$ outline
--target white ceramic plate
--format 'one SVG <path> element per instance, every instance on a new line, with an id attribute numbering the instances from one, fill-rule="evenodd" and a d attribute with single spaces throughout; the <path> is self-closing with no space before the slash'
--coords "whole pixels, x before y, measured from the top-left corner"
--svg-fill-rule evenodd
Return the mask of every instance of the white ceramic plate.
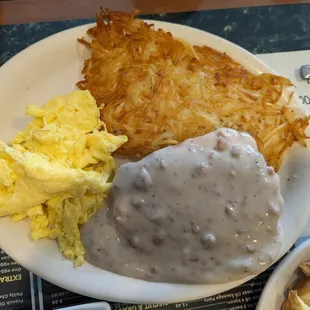
<path id="1" fill-rule="evenodd" d="M 310 259 L 310 239 L 296 248 L 286 257 L 282 261 L 272 274 L 267 283 L 262 293 L 258 304 L 256 310 L 276 310 L 280 309 L 284 301 L 287 297 L 287 294 L 290 289 L 294 288 L 294 286 L 300 277 L 300 272 L 298 267 L 301 263 L 306 261 Z"/>
<path id="2" fill-rule="evenodd" d="M 79 305 L 69 307 L 61 308 L 63 310 L 111 310 L 110 306 L 108 303 L 104 302 L 94 302 L 96 303 L 91 303 Z"/>
<path id="3" fill-rule="evenodd" d="M 29 238 L 29 227 L 26 221 L 13 224 L 9 218 L 2 218 L 0 222 L 0 247 L 23 266 L 47 280 L 66 289 L 85 295 L 100 299 L 134 303 L 168 303 L 191 300 L 201 298 L 225 291 L 241 284 L 250 278 L 221 285 L 177 285 L 145 282 L 117 275 L 97 268 L 87 263 L 79 268 L 74 268 L 72 262 L 62 257 L 58 250 L 56 242 L 48 240 L 41 240 L 34 242 Z M 6 63 L 0 70 L 0 83 L 1 87 L 0 98 L 0 139 L 8 141 L 20 130 L 24 128 L 28 120 L 25 116 L 25 106 L 29 104 L 41 105 L 53 96 L 67 93 L 75 89 L 75 83 L 81 79 L 80 71 L 83 65 L 83 61 L 88 55 L 88 51 L 77 42 L 76 38 L 84 36 L 90 25 L 86 25 L 62 32 L 41 41 L 31 46 Z M 309 184 L 310 176 L 309 151 L 300 147 L 295 147 L 288 152 L 287 160 L 283 165 L 280 172 L 283 192 L 286 204 L 281 221 L 284 239 L 279 258 L 291 247 L 302 231 L 308 221 L 310 210 L 308 206 L 310 199 L 310 191 L 305 189 L 304 185 Z M 155 25 L 193 44 L 201 45 L 206 44 L 220 51 L 224 51 L 253 73 L 274 72 L 254 56 L 241 48 L 223 39 L 199 30 L 174 24 L 159 22 L 154 22 Z M 295 97 L 296 105 L 300 101 Z M 297 174 L 297 179 L 291 176 Z M 291 181 L 287 182 L 287 176 Z"/>

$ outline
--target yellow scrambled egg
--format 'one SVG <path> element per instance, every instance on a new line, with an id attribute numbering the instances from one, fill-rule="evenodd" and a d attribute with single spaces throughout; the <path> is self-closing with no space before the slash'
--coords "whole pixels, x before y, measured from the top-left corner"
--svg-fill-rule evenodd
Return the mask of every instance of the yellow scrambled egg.
<path id="1" fill-rule="evenodd" d="M 49 238 L 58 240 L 60 251 L 67 257 L 73 260 L 77 266 L 84 262 L 84 249 L 80 239 L 79 226 L 87 222 L 97 209 L 103 205 L 103 201 L 111 185 L 110 180 L 116 163 L 110 154 L 127 141 L 127 136 L 114 136 L 106 131 L 104 125 L 100 120 L 100 114 L 94 99 L 88 91 L 75 91 L 70 94 L 53 98 L 42 107 L 32 106 L 27 106 L 27 114 L 35 117 L 33 121 L 11 141 L 10 146 L 0 141 L 0 216 L 11 215 L 14 222 L 29 217 L 31 226 L 32 239 Z"/>

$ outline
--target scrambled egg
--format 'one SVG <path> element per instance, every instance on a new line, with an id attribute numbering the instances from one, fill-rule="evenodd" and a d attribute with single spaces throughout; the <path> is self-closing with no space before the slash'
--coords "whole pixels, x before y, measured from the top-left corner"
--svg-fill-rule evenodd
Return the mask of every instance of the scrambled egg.
<path id="1" fill-rule="evenodd" d="M 84 249 L 80 239 L 79 226 L 87 222 L 97 209 L 103 205 L 103 201 L 111 185 L 110 180 L 115 167 L 115 161 L 110 154 L 127 141 L 127 136 L 115 136 L 108 133 L 100 119 L 100 113 L 94 99 L 88 91 L 75 91 L 70 94 L 53 98 L 42 107 L 32 106 L 27 106 L 27 114 L 35 117 L 33 121 L 11 141 L 10 146 L 0 141 L 0 216 L 11 215 L 14 222 L 29 217 L 30 221 L 32 238 L 36 240 L 42 238 L 57 239 L 62 253 L 74 261 L 76 266 L 81 265 L 84 261 Z"/>

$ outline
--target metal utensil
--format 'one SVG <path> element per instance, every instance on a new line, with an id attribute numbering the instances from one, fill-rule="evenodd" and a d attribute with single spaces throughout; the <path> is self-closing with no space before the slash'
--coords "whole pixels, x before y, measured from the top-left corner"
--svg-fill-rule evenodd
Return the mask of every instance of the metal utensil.
<path id="1" fill-rule="evenodd" d="M 302 66 L 301 66 L 299 71 L 300 73 L 301 78 L 305 80 L 306 80 L 310 79 L 310 65 L 304 65 Z"/>

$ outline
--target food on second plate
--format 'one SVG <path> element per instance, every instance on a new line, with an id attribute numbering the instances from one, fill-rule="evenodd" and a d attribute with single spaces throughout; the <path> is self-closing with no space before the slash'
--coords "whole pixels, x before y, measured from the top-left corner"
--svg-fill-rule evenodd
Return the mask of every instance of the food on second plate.
<path id="1" fill-rule="evenodd" d="M 289 292 L 288 297 L 289 295 L 288 300 L 284 305 L 282 308 L 282 310 L 310 310 L 310 308 L 299 296 L 296 290 L 293 290 Z"/>
<path id="2" fill-rule="evenodd" d="M 99 210 L 82 229 L 81 234 L 87 261 L 104 269 L 120 274 L 145 280 L 176 283 L 223 283 L 261 272 L 265 268 L 275 260 L 281 244 L 281 233 L 278 222 L 284 203 L 280 191 L 279 178 L 272 167 L 268 166 L 263 157 L 258 151 L 255 141 L 250 135 L 223 128 L 206 135 L 187 140 L 179 145 L 163 148 L 139 161 L 122 165 L 117 171 L 104 209 Z"/>
<path id="3" fill-rule="evenodd" d="M 80 42 L 90 48 L 92 55 L 85 62 L 83 71 L 84 79 L 77 84 L 81 89 L 89 89 L 99 105 L 105 105 L 101 111 L 101 117 L 112 134 L 126 134 L 130 140 L 116 152 L 123 155 L 141 157 L 166 146 L 177 144 L 189 138 L 202 135 L 221 127 L 227 127 L 247 132 L 254 137 L 260 150 L 268 164 L 274 167 L 276 172 L 280 166 L 285 150 L 297 141 L 305 146 L 305 131 L 310 119 L 302 112 L 290 104 L 290 100 L 285 100 L 283 94 L 292 84 L 288 79 L 270 74 L 253 75 L 227 55 L 219 52 L 207 46 L 192 46 L 162 30 L 155 30 L 152 26 L 135 17 L 135 13 L 131 15 L 125 13 L 102 10 L 98 16 L 96 26 L 88 30 L 91 42 L 81 38 Z"/>
<path id="4" fill-rule="evenodd" d="M 307 261 L 299 265 L 299 269 L 302 271 L 305 276 L 306 277 L 299 282 L 298 282 L 295 288 L 294 289 L 289 291 L 287 300 L 283 303 L 282 310 L 302 310 L 306 309 L 309 310 L 310 308 L 310 279 L 309 275 L 310 265 L 310 261 Z"/>
<path id="5" fill-rule="evenodd" d="M 106 131 L 104 125 L 101 121 L 98 108 L 94 99 L 88 91 L 76 91 L 67 95 L 55 97 L 46 103 L 43 107 L 31 106 L 27 107 L 27 114 L 35 117 L 33 121 L 11 141 L 10 146 L 0 141 L 0 216 L 10 215 L 15 222 L 29 216 L 30 221 L 32 238 L 36 240 L 42 238 L 57 239 L 61 252 L 67 257 L 73 260 L 77 266 L 84 262 L 84 249 L 80 239 L 79 225 L 86 223 L 95 211 L 102 205 L 107 192 L 111 185 L 110 180 L 116 163 L 110 154 L 128 140 L 125 136 L 114 136 Z"/>
<path id="6" fill-rule="evenodd" d="M 299 267 L 299 268 L 303 273 L 305 275 L 308 277 L 310 276 L 310 261 L 306 261 L 306 262 L 300 264 Z"/>

